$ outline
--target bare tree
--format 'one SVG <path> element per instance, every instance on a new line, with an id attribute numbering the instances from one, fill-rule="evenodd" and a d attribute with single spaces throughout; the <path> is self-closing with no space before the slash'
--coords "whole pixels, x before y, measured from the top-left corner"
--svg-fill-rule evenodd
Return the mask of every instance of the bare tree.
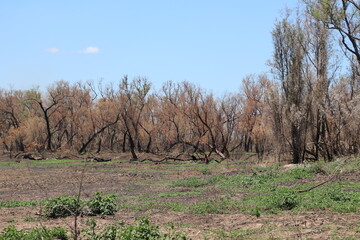
<path id="1" fill-rule="evenodd" d="M 85 152 L 90 144 L 106 130 L 110 127 L 115 125 L 120 119 L 120 114 L 117 109 L 119 108 L 118 103 L 115 99 L 109 96 L 103 98 L 97 99 L 97 95 L 94 88 L 93 84 L 89 83 L 89 87 L 93 93 L 94 96 L 88 100 L 92 102 L 88 104 L 82 116 L 79 116 L 82 121 L 80 124 L 83 130 L 81 141 L 81 146 L 79 150 L 79 154 Z M 101 142 L 100 140 L 97 151 L 99 152 L 101 148 Z"/>
<path id="2" fill-rule="evenodd" d="M 331 148 L 331 142 L 329 129 L 327 125 L 327 116 L 329 104 L 329 89 L 331 82 L 334 77 L 337 70 L 337 65 L 331 61 L 331 55 L 333 55 L 333 51 L 331 47 L 330 32 L 318 19 L 312 17 L 308 12 L 303 12 L 305 13 L 303 18 L 299 20 L 304 32 L 304 37 L 302 42 L 301 42 L 303 50 L 306 56 L 305 59 L 304 77 L 309 90 L 307 99 L 310 109 L 308 121 L 311 142 L 306 145 L 305 152 L 309 159 L 318 160 L 320 156 L 330 161 L 333 157 L 333 152 Z M 331 66 L 333 70 L 329 71 Z"/>
<path id="3" fill-rule="evenodd" d="M 119 99 L 120 109 L 119 109 L 121 119 L 126 131 L 126 135 L 128 139 L 130 151 L 132 155 L 132 160 L 137 160 L 138 157 L 135 151 L 136 146 L 139 136 L 139 132 L 143 114 L 144 109 L 147 103 L 148 96 L 151 86 L 150 82 L 145 78 L 139 77 L 134 79 L 130 82 L 127 76 L 124 76 L 120 84 L 119 89 Z"/>
<path id="4" fill-rule="evenodd" d="M 46 125 L 46 132 L 47 136 L 46 141 L 46 149 L 52 152 L 53 148 L 52 140 L 53 134 L 53 130 L 52 128 L 57 126 L 60 122 L 53 123 L 51 119 L 54 114 L 59 111 L 64 100 L 69 97 L 69 84 L 64 81 L 60 81 L 55 83 L 53 87 L 48 87 L 48 96 L 45 100 L 41 98 L 41 94 L 37 93 L 31 94 L 27 100 L 35 102 L 39 108 Z M 58 121 L 62 121 L 61 119 Z"/>
<path id="5" fill-rule="evenodd" d="M 23 103 L 26 94 L 22 91 L 18 91 L 12 90 L 6 91 L 0 90 L 0 138 L 4 140 L 2 142 L 6 150 L 11 151 L 15 150 L 20 151 L 24 151 L 25 149 L 24 138 L 25 140 L 24 131 L 24 124 L 23 124 L 26 119 L 27 113 L 26 115 L 27 110 Z"/>
<path id="6" fill-rule="evenodd" d="M 299 25 L 290 22 L 286 17 L 275 25 L 275 29 L 272 31 L 274 46 L 274 53 L 272 65 L 276 77 L 280 80 L 282 88 L 284 100 L 284 104 L 286 104 L 286 115 L 288 119 L 290 127 L 290 142 L 293 163 L 299 163 L 303 161 L 305 148 L 306 126 L 306 120 L 308 116 L 308 107 L 305 102 L 307 91 L 303 74 L 304 60 L 304 51 L 301 45 L 304 35 Z"/>

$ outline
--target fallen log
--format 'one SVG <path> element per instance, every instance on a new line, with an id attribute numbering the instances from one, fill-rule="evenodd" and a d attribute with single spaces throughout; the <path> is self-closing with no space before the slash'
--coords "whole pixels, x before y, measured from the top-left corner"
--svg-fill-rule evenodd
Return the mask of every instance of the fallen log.
<path id="1" fill-rule="evenodd" d="M 38 153 L 23 153 L 18 155 L 15 157 L 20 158 L 32 160 L 44 160 L 45 158 L 42 154 Z"/>
<path id="2" fill-rule="evenodd" d="M 96 162 L 108 162 L 112 160 L 110 159 L 106 159 L 98 157 L 89 157 L 88 156 L 87 161 Z"/>

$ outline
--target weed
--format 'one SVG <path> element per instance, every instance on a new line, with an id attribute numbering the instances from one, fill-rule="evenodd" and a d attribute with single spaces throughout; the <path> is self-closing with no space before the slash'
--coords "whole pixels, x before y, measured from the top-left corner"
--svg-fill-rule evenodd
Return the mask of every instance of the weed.
<path id="1" fill-rule="evenodd" d="M 136 218 L 137 223 L 138 224 L 134 225 L 125 226 L 125 224 L 121 222 L 117 222 L 102 228 L 97 228 L 96 221 L 93 219 L 89 219 L 88 224 L 90 227 L 82 230 L 84 236 L 94 240 L 108 239 L 109 240 L 121 239 L 126 240 L 158 240 L 174 239 L 185 240 L 190 239 L 184 234 L 176 232 L 170 232 L 166 234 L 160 232 L 159 227 L 150 223 L 149 218 Z"/>

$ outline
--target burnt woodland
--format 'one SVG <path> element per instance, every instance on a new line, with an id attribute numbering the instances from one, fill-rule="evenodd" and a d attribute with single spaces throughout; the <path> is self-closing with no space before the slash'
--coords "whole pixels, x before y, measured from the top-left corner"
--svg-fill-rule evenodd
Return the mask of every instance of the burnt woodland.
<path id="1" fill-rule="evenodd" d="M 154 89 L 149 79 L 143 76 L 132 78 L 125 76 L 117 83 L 112 85 L 92 82 L 78 83 L 59 81 L 48 86 L 46 91 L 41 91 L 37 88 L 26 90 L 0 89 L 0 145 L 3 152 L 14 153 L 29 151 L 43 152 L 66 151 L 81 154 L 87 152 L 98 153 L 106 151 L 130 153 L 132 160 L 143 160 L 140 153 L 149 153 L 161 159 L 184 159 L 201 160 L 206 162 L 231 158 L 232 154 L 238 152 L 256 152 L 260 161 L 266 157 L 298 163 L 308 160 L 315 161 L 322 159 L 329 161 L 339 156 L 358 155 L 360 151 L 360 11 L 358 1 L 344 0 L 313 1 L 308 0 L 298 11 L 289 12 L 275 23 L 272 33 L 273 41 L 273 56 L 268 62 L 269 72 L 247 76 L 241 81 L 234 83 L 235 87 L 240 86 L 238 90 L 218 96 L 201 87 L 189 82 L 167 82 L 159 89 Z"/>

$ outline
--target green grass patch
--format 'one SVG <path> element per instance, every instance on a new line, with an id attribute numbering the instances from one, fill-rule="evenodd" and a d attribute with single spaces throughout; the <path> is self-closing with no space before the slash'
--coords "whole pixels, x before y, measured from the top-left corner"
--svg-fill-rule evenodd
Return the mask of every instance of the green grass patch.
<path id="1" fill-rule="evenodd" d="M 26 222 L 35 222 L 43 220 L 42 218 L 38 218 L 29 217 L 22 219 Z"/>
<path id="2" fill-rule="evenodd" d="M 161 206 L 166 207 L 171 210 L 177 212 L 184 212 L 188 211 L 189 207 L 186 205 L 181 203 L 175 202 L 166 202 L 168 203 L 164 203 L 160 204 Z"/>
<path id="3" fill-rule="evenodd" d="M 356 191 L 344 191 L 338 184 L 334 183 L 327 186 L 317 188 L 305 193 L 299 193 L 292 187 L 278 187 L 269 193 L 264 193 L 254 196 L 247 196 L 242 199 L 241 203 L 242 207 L 241 208 L 244 212 L 256 215 L 278 213 L 284 210 L 302 211 L 317 210 L 330 210 L 330 211 L 346 213 L 351 212 L 359 212 L 360 206 L 360 192 Z"/>
<path id="4" fill-rule="evenodd" d="M 28 164 L 24 162 L 18 163 L 20 162 L 0 162 L 0 166 L 3 167 L 26 167 Z"/>
<path id="5" fill-rule="evenodd" d="M 32 163 L 39 164 L 56 164 L 61 163 L 78 162 L 82 160 L 66 159 L 47 159 L 45 160 L 35 160 L 31 161 Z"/>
<path id="6" fill-rule="evenodd" d="M 215 190 L 225 191 L 227 195 L 226 197 L 215 196 L 211 199 L 204 200 L 191 205 L 170 203 L 158 203 L 154 201 L 143 202 L 136 206 L 128 207 L 136 211 L 144 211 L 161 206 L 166 206 L 172 210 L 204 215 L 212 213 L 217 214 L 229 213 L 239 211 L 258 216 L 265 214 L 277 214 L 283 211 L 295 211 L 328 210 L 336 212 L 359 212 L 360 206 L 360 182 L 348 182 L 328 183 L 322 186 L 303 193 L 298 193 L 298 191 L 308 189 L 317 184 L 317 182 L 312 183 L 310 179 L 321 175 L 326 175 L 331 172 L 327 164 L 344 167 L 343 163 L 318 163 L 313 165 L 299 166 L 291 170 L 285 171 L 279 165 L 263 168 L 254 168 L 252 174 L 236 174 L 228 176 L 220 175 L 207 176 L 205 173 L 200 177 L 194 177 L 178 180 L 173 180 L 170 184 L 170 188 L 182 187 L 194 189 L 193 191 L 187 192 L 165 192 L 155 195 L 148 196 L 139 200 L 154 200 L 157 198 L 164 198 L 181 197 L 196 194 L 201 194 L 205 187 L 210 186 Z M 202 165 L 198 164 L 197 170 L 201 169 L 205 171 L 212 168 L 211 164 L 207 165 Z M 242 198 L 232 199 L 232 196 L 239 196 L 238 192 Z M 189 168 L 197 164 L 190 166 L 184 167 Z M 305 178 L 309 180 L 304 183 Z M 176 165 L 182 168 L 184 166 Z"/>
<path id="7" fill-rule="evenodd" d="M 4 202 L 0 201 L 0 207 L 25 207 L 36 206 L 40 204 L 39 202 L 35 201 L 17 201 L 16 200 L 12 201 Z"/>
<path id="8" fill-rule="evenodd" d="M 216 185 L 222 189 L 233 189 L 236 187 L 246 189 L 251 192 L 257 191 L 258 192 L 263 192 L 267 189 L 272 189 L 274 185 L 281 182 L 285 182 L 311 178 L 316 175 L 316 169 L 312 167 L 305 168 L 297 168 L 290 171 L 281 173 L 272 169 L 269 171 L 263 173 L 255 172 L 251 175 L 242 174 L 238 174 L 230 176 L 217 175 L 210 177 L 202 177 L 204 178 L 197 177 L 193 177 L 185 179 L 179 180 L 174 181 L 171 185 L 171 187 L 182 187 L 197 188 L 209 185 Z"/>
<path id="9" fill-rule="evenodd" d="M 194 195 L 199 195 L 203 192 L 199 191 L 192 191 L 188 192 L 164 192 L 157 195 L 159 198 L 163 198 L 180 197 Z"/>
<path id="10" fill-rule="evenodd" d="M 217 198 L 198 202 L 190 206 L 189 207 L 189 212 L 198 215 L 216 214 L 220 214 L 231 213 L 234 209 L 235 206 L 236 208 L 236 202 L 231 201 L 230 197 L 226 196 L 225 196 Z"/>
<path id="11" fill-rule="evenodd" d="M 333 183 L 326 186 L 317 188 L 301 195 L 301 202 L 297 210 L 323 210 L 328 209 L 335 212 L 344 212 L 342 213 L 351 212 L 359 212 L 360 206 L 360 191 L 344 191 L 342 185 L 338 183 Z"/>
<path id="12" fill-rule="evenodd" d="M 32 240 L 36 239 L 49 240 L 57 239 L 61 240 L 65 240 L 69 239 L 69 237 L 66 232 L 67 232 L 64 228 L 60 227 L 50 228 L 45 227 L 33 228 L 27 231 L 21 230 L 17 230 L 16 227 L 12 225 L 4 229 L 2 233 L 0 233 L 0 240 Z"/>
<path id="13" fill-rule="evenodd" d="M 171 185 L 171 187 L 182 187 L 195 188 L 202 187 L 208 185 L 213 185 L 220 182 L 221 180 L 225 178 L 224 176 L 220 175 L 216 175 L 208 178 L 203 178 L 193 177 L 186 179 L 178 180 L 174 181 Z"/>

